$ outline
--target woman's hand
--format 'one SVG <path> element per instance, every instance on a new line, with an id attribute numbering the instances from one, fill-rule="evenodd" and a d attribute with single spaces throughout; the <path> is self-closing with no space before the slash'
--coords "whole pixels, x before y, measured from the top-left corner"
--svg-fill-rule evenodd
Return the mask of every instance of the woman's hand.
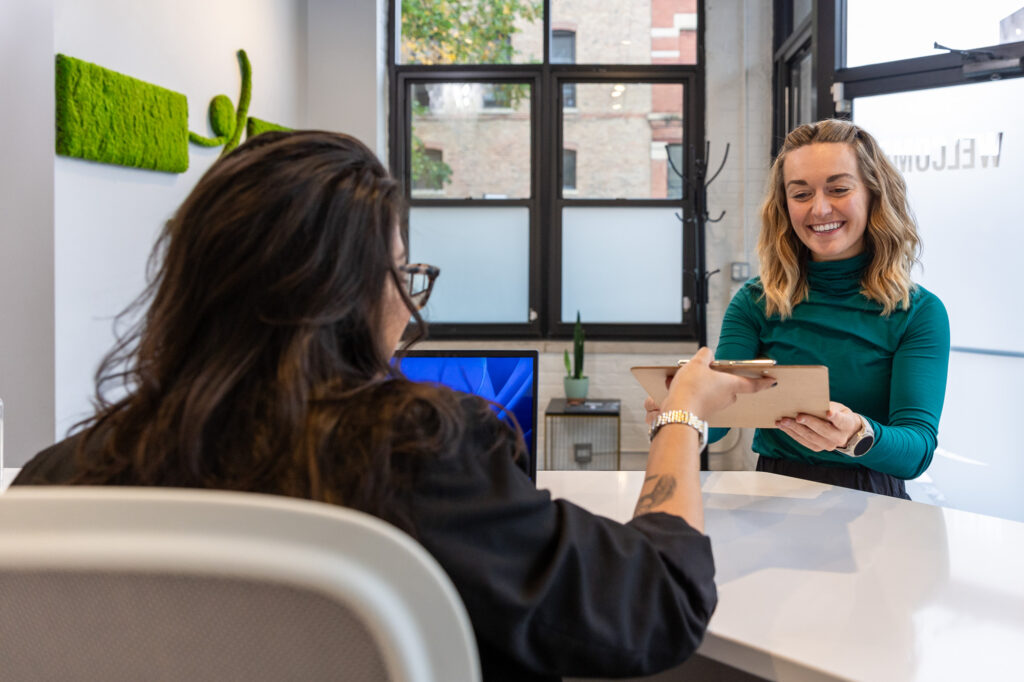
<path id="1" fill-rule="evenodd" d="M 756 392 L 776 385 L 773 377 L 749 378 L 711 369 L 710 364 L 713 359 L 711 351 L 704 346 L 674 376 L 669 387 L 669 394 L 660 406 L 650 396 L 645 400 L 646 420 L 648 426 L 652 424 L 661 411 L 674 410 L 687 410 L 702 419 L 733 403 L 739 394 Z"/>
<path id="2" fill-rule="evenodd" d="M 860 416 L 844 405 L 836 402 L 831 402 L 825 419 L 802 413 L 795 418 L 783 418 L 776 422 L 776 426 L 804 447 L 816 452 L 829 451 L 846 446 L 856 433 L 860 431 L 862 425 Z"/>

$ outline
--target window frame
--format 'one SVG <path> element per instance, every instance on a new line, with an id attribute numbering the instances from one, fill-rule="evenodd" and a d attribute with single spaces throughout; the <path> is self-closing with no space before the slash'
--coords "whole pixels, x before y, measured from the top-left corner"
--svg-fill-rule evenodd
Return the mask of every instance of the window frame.
<path id="1" fill-rule="evenodd" d="M 704 236 L 693 220 L 694 192 L 684 183 L 681 199 L 588 199 L 562 195 L 562 83 L 567 82 L 594 83 L 617 82 L 682 84 L 683 94 L 683 156 L 685 177 L 695 177 L 694 151 L 704 149 L 705 63 L 704 39 L 705 9 L 703 0 L 698 0 L 697 64 L 608 65 L 604 64 L 551 64 L 551 0 L 543 0 L 543 54 L 542 63 L 430 65 L 397 63 L 396 42 L 401 6 L 397 0 L 388 0 L 388 34 L 389 158 L 392 174 L 401 181 L 408 207 L 481 207 L 526 206 L 529 211 L 529 314 L 527 322 L 489 323 L 430 322 L 431 337 L 438 339 L 571 339 L 574 323 L 561 321 L 561 217 L 563 207 L 605 206 L 614 207 L 668 207 L 680 210 L 683 248 L 681 322 L 661 324 L 613 323 L 587 323 L 588 338 L 595 340 L 698 341 L 705 337 L 706 308 Z M 409 172 L 412 84 L 432 82 L 521 82 L 530 84 L 531 164 L 530 198 L 522 199 L 460 199 L 411 196 Z M 408 222 L 401 226 L 407 239 Z"/>
<path id="2" fill-rule="evenodd" d="M 812 82 L 814 86 L 815 104 L 813 108 L 815 121 L 836 116 L 835 104 L 831 93 L 838 61 L 836 56 L 839 51 L 845 55 L 845 34 L 835 20 L 838 12 L 845 17 L 845 0 L 814 0 L 810 14 L 793 26 L 793 0 L 774 0 L 773 113 L 771 156 L 774 157 L 792 126 L 792 118 L 789 114 L 789 93 L 792 87 L 790 76 L 793 63 L 810 52 L 811 58 Z"/>
<path id="3" fill-rule="evenodd" d="M 775 0 L 775 30 L 773 128 L 775 135 L 772 152 L 773 157 L 787 132 L 785 114 L 785 90 L 788 78 L 784 72 L 787 64 L 802 47 L 809 45 L 813 56 L 812 66 L 817 96 L 816 115 L 818 119 L 836 117 L 849 119 L 852 115 L 852 103 L 855 98 L 974 83 L 988 79 L 985 75 L 973 76 L 963 73 L 964 57 L 955 53 L 937 54 L 846 68 L 846 20 L 847 0 L 818 0 L 813 3 L 811 15 L 796 27 L 789 25 L 794 0 Z M 967 52 L 991 52 L 1001 58 L 1015 58 L 1024 60 L 1024 40 L 1005 44 L 970 48 Z M 1024 70 L 1018 73 L 1000 74 L 999 79 L 1024 77 Z"/>

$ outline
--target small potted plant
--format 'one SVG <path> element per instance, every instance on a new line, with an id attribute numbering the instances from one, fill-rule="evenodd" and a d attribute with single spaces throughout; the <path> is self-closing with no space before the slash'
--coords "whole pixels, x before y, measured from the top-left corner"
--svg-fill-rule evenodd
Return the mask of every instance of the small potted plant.
<path id="1" fill-rule="evenodd" d="M 568 405 L 580 405 L 585 401 L 588 389 L 588 377 L 583 375 L 584 353 L 584 335 L 579 312 L 577 312 L 577 317 L 574 329 L 573 340 L 573 364 L 570 363 L 568 348 L 564 352 L 564 361 L 567 375 L 564 379 L 564 387 Z"/>

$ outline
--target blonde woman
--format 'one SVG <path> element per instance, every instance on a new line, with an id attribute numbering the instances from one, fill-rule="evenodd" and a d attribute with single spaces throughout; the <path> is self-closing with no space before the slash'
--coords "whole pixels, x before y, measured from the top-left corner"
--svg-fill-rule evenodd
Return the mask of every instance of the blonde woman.
<path id="1" fill-rule="evenodd" d="M 773 164 L 761 212 L 762 228 L 758 243 L 761 277 L 749 280 L 734 297 L 726 313 L 716 357 L 722 359 L 772 358 L 780 364 L 823 364 L 829 368 L 831 402 L 827 420 L 801 413 L 777 422 L 777 429 L 757 430 L 752 447 L 760 455 L 756 469 L 909 499 L 903 481 L 923 474 L 932 460 L 945 390 L 949 350 L 949 322 L 942 301 L 910 279 L 920 246 L 915 223 L 908 206 L 905 183 L 870 134 L 848 121 L 826 120 L 798 127 L 787 136 Z"/>

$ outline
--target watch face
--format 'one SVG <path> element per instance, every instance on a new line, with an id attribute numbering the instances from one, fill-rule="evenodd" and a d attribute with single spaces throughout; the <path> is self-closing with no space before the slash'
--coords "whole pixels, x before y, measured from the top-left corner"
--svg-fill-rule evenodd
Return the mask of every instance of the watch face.
<path id="1" fill-rule="evenodd" d="M 854 453 L 856 456 L 860 456 L 866 453 L 870 449 L 873 444 L 873 436 L 869 435 L 865 435 L 856 445 L 854 449 Z"/>

